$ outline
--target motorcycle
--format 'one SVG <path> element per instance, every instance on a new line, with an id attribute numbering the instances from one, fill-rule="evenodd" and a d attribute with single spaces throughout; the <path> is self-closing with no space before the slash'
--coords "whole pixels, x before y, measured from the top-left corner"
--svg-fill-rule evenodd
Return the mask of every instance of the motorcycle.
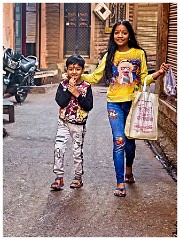
<path id="1" fill-rule="evenodd" d="M 18 103 L 22 103 L 26 98 L 30 90 L 31 86 L 34 86 L 34 79 L 35 71 L 38 71 L 37 67 L 38 65 L 37 57 L 33 56 L 29 56 L 25 57 L 22 55 L 9 48 L 5 49 L 4 48 L 3 65 L 3 96 L 7 95 L 5 94 L 10 94 L 10 96 L 15 96 L 15 98 Z"/>

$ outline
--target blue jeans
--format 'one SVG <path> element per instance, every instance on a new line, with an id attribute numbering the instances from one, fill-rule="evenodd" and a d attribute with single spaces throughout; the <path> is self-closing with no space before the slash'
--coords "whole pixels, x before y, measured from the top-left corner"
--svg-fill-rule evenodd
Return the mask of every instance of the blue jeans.
<path id="1" fill-rule="evenodd" d="M 126 166 L 128 167 L 132 167 L 133 161 L 135 157 L 135 148 L 136 148 L 134 139 L 129 139 L 125 137 L 124 131 L 126 119 L 128 115 L 131 105 L 132 101 L 127 101 L 129 102 L 124 102 L 116 103 L 108 102 L 107 104 L 107 108 L 109 120 L 111 126 L 113 137 L 113 157 L 115 169 L 116 174 L 117 184 L 122 183 L 124 183 L 124 158 L 126 154 Z"/>

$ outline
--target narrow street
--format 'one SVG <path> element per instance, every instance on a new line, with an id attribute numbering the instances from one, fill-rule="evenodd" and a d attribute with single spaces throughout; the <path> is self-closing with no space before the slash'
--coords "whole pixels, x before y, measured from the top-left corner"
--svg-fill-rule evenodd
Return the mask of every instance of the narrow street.
<path id="1" fill-rule="evenodd" d="M 69 139 L 65 156 L 65 185 L 61 191 L 53 191 L 49 188 L 55 177 L 52 171 L 53 167 L 53 154 L 58 115 L 58 107 L 54 99 L 56 90 L 43 94 L 30 94 L 22 105 L 15 103 L 15 122 L 10 124 L 6 122 L 7 116 L 3 116 L 6 129 L 9 135 L 3 139 L 3 237 L 10 237 L 173 237 L 176 230 L 177 206 L 177 184 L 166 171 L 145 142 L 140 140 L 136 141 L 137 147 L 134 165 L 134 175 L 137 182 L 133 185 L 126 185 L 127 193 L 126 198 L 117 198 L 113 194 L 116 183 L 115 174 L 112 156 L 112 137 L 106 110 L 106 87 L 98 86 L 93 86 L 94 108 L 90 113 L 87 123 L 87 132 L 84 147 L 84 186 L 77 190 L 69 187 L 73 177 L 72 139 Z M 14 100 L 13 96 L 10 100 Z"/>

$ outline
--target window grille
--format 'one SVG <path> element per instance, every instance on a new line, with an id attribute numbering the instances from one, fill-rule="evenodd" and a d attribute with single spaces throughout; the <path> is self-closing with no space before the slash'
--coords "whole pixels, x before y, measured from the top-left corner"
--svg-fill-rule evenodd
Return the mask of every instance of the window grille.
<path id="1" fill-rule="evenodd" d="M 111 12 L 111 14 L 109 18 L 109 27 L 111 28 L 114 24 L 116 22 L 120 20 L 125 20 L 126 16 L 126 4 L 124 3 L 110 3 L 109 6 L 109 8 Z"/>

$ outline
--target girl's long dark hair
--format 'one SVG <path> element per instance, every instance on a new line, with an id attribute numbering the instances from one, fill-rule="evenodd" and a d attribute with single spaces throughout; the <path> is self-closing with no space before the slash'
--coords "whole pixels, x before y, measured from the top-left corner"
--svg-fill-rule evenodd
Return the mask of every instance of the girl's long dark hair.
<path id="1" fill-rule="evenodd" d="M 136 39 L 134 30 L 133 30 L 132 26 L 129 21 L 127 21 L 123 20 L 125 21 L 120 21 L 116 22 L 113 26 L 112 31 L 110 35 L 108 46 L 106 62 L 105 73 L 106 78 L 110 81 L 110 80 L 112 77 L 112 68 L 114 57 L 114 53 L 115 55 L 116 50 L 118 50 L 118 46 L 114 41 L 114 34 L 116 27 L 120 25 L 124 25 L 127 29 L 129 33 L 129 37 L 128 46 L 130 48 L 142 49 L 145 53 L 146 60 L 147 58 L 146 53 L 144 49 L 140 47 Z"/>

